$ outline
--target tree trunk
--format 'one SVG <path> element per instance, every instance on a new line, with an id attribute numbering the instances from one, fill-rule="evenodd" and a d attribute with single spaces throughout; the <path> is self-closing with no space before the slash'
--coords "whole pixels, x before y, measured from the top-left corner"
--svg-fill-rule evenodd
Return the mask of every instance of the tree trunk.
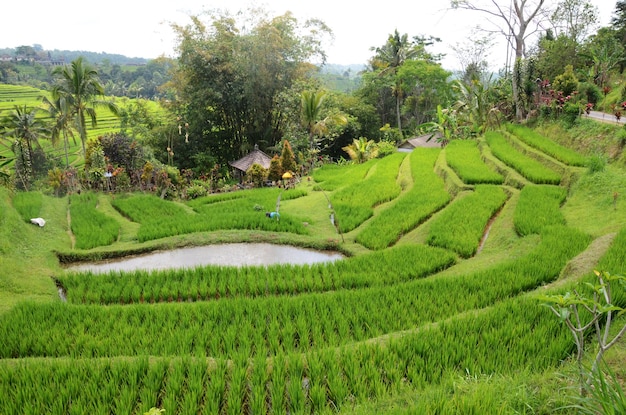
<path id="1" fill-rule="evenodd" d="M 401 99 L 400 94 L 396 94 L 396 106 L 397 124 L 398 130 L 401 137 L 403 137 L 401 122 L 400 103 Z"/>
<path id="2" fill-rule="evenodd" d="M 519 33 L 515 35 L 515 60 L 513 68 L 512 86 L 513 98 L 515 109 L 515 115 L 517 120 L 520 121 L 524 119 L 524 112 L 522 102 L 519 91 L 520 87 L 519 82 L 521 78 L 521 62 L 524 56 L 524 41 L 525 25 L 520 27 Z"/>

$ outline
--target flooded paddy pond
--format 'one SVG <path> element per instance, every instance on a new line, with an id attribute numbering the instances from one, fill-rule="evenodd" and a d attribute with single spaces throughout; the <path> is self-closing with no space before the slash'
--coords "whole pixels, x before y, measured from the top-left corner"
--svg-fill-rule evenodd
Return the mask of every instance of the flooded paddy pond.
<path id="1" fill-rule="evenodd" d="M 178 268 L 190 268 L 208 265 L 237 266 L 263 266 L 275 264 L 310 264 L 335 261 L 345 258 L 341 253 L 329 251 L 320 251 L 284 245 L 278 245 L 267 243 L 233 243 L 181 248 L 165 251 L 160 251 L 144 255 L 117 259 L 104 262 L 87 262 L 67 267 L 70 271 L 90 271 L 96 273 L 103 273 L 111 271 L 156 270 Z"/>

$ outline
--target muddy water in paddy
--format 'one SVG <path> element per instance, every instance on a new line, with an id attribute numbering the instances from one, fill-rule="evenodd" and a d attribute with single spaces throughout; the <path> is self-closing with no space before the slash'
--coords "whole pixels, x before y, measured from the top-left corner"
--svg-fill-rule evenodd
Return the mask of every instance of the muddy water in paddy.
<path id="1" fill-rule="evenodd" d="M 188 268 L 206 265 L 244 266 L 262 266 L 276 264 L 309 264 L 334 261 L 344 258 L 342 254 L 335 252 L 319 251 L 283 245 L 277 245 L 266 243 L 236 243 L 230 244 L 209 245 L 198 247 L 181 248 L 167 251 L 160 251 L 149 254 L 95 263 L 82 263 L 66 268 L 75 271 L 90 271 L 98 273 L 113 271 L 130 271 L 139 269 L 150 270 L 178 268 Z"/>

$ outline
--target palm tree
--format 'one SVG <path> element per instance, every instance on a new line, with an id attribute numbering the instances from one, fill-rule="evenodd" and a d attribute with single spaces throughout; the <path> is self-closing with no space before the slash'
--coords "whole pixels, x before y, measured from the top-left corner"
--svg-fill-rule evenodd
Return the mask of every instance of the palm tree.
<path id="1" fill-rule="evenodd" d="M 314 149 L 315 143 L 315 137 L 324 134 L 325 125 L 319 121 L 319 119 L 323 103 L 326 97 L 326 91 L 303 91 L 301 97 L 303 120 L 309 136 L 309 141 L 311 150 Z"/>
<path id="2" fill-rule="evenodd" d="M 9 115 L 4 117 L 0 122 L 4 128 L 2 134 L 5 136 L 10 136 L 19 140 L 23 140 L 27 150 L 27 156 L 31 161 L 33 158 L 33 143 L 37 149 L 41 149 L 38 139 L 40 136 L 48 132 L 48 130 L 43 120 L 37 118 L 38 108 L 29 108 L 25 105 L 21 106 L 15 106 L 13 111 Z"/>
<path id="3" fill-rule="evenodd" d="M 327 95 L 325 91 L 320 90 L 318 91 L 302 91 L 301 100 L 303 116 L 303 121 L 309 135 L 310 149 L 313 150 L 316 142 L 314 137 L 321 137 L 326 136 L 332 126 L 342 126 L 348 123 L 347 117 L 341 112 L 331 114 L 323 119 L 320 119 L 324 101 Z"/>
<path id="4" fill-rule="evenodd" d="M 6 138 L 11 138 L 15 140 L 11 145 L 11 149 L 15 155 L 15 161 L 16 173 L 20 179 L 24 188 L 28 189 L 28 184 L 33 173 L 36 169 L 38 162 L 44 162 L 42 157 L 37 161 L 35 157 L 34 146 L 43 154 L 38 139 L 41 135 L 45 134 L 48 130 L 43 120 L 37 117 L 38 108 L 29 108 L 25 105 L 21 106 L 15 106 L 13 111 L 2 119 L 0 123 L 2 127 L 2 136 Z M 7 164 L 7 159 L 2 164 Z M 43 167 L 43 163 L 38 167 Z"/>
<path id="5" fill-rule="evenodd" d="M 376 65 L 383 67 L 378 76 L 391 75 L 395 78 L 392 87 L 392 94 L 395 98 L 396 102 L 396 106 L 397 128 L 402 135 L 401 116 L 401 105 L 403 97 L 402 83 L 400 79 L 396 76 L 400 67 L 408 60 L 412 59 L 418 56 L 420 51 L 408 38 L 407 34 L 400 35 L 396 29 L 394 34 L 389 36 L 387 42 L 383 47 L 375 49 L 376 53 Z"/>
<path id="6" fill-rule="evenodd" d="M 378 153 L 378 149 L 377 145 L 373 140 L 369 140 L 363 136 L 358 139 L 353 139 L 353 143 L 349 145 L 342 148 L 350 157 L 353 161 L 360 164 L 370 159 L 377 157 Z"/>
<path id="7" fill-rule="evenodd" d="M 46 105 L 48 113 L 53 120 L 53 125 L 51 129 L 51 141 L 54 147 L 57 145 L 60 137 L 63 136 L 64 151 L 66 162 L 66 168 L 69 168 L 68 147 L 68 137 L 72 137 L 76 143 L 74 132 L 74 127 L 71 109 L 68 104 L 64 96 L 58 96 L 55 98 L 50 99 L 46 97 L 43 98 L 44 105 Z"/>
<path id="8" fill-rule="evenodd" d="M 116 116 L 119 113 L 116 105 L 110 102 L 95 99 L 104 95 L 104 89 L 99 80 L 97 71 L 84 63 L 82 57 L 80 57 L 71 62 L 70 66 L 59 67 L 55 69 L 54 74 L 60 76 L 57 84 L 52 87 L 51 95 L 54 101 L 60 100 L 64 101 L 63 107 L 67 109 L 74 120 L 76 130 L 78 131 L 82 143 L 83 157 L 85 154 L 85 145 L 87 137 L 86 128 L 86 121 L 88 117 L 91 121 L 91 125 L 96 127 L 97 121 L 97 117 L 95 107 L 101 105 L 107 106 Z"/>

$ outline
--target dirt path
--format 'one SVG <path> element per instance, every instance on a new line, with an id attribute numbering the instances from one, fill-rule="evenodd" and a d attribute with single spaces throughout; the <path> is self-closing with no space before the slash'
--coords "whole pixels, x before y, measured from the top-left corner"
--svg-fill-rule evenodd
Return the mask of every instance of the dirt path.
<path id="1" fill-rule="evenodd" d="M 569 261 L 563 269 L 559 278 L 552 283 L 545 286 L 545 288 L 558 288 L 573 280 L 577 280 L 585 275 L 592 273 L 601 257 L 606 253 L 618 233 L 610 233 L 597 238 L 591 242 L 587 249 Z"/>

